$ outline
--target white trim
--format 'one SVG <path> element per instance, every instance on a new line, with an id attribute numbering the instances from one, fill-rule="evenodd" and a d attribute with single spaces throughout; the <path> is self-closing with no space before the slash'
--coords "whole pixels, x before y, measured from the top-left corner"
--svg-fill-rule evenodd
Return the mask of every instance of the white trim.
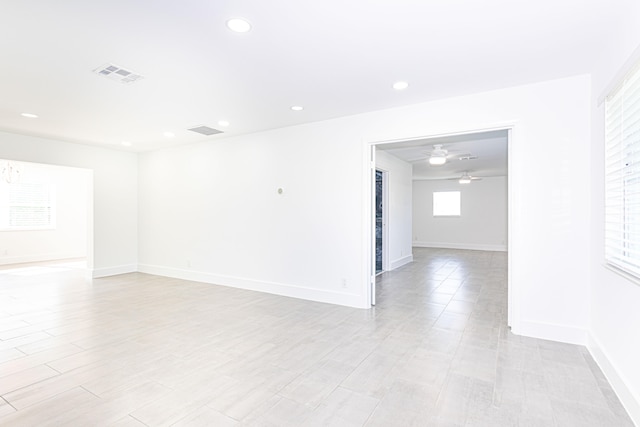
<path id="1" fill-rule="evenodd" d="M 452 130 L 448 132 L 418 136 L 385 140 L 368 141 L 369 145 L 380 145 L 404 142 L 420 141 L 426 139 L 430 139 L 466 135 L 495 131 L 508 130 L 514 127 L 515 122 L 511 121 L 499 123 L 485 127 L 473 129 L 461 130 Z"/>
<path id="2" fill-rule="evenodd" d="M 92 271 L 94 266 L 94 184 L 94 171 L 91 169 L 84 169 L 88 172 L 87 181 L 87 190 L 86 225 L 86 267 L 90 270 L 89 274 L 92 275 Z"/>
<path id="3" fill-rule="evenodd" d="M 409 263 L 413 262 L 413 255 L 411 254 L 397 259 L 390 262 L 390 270 L 393 270 Z"/>
<path id="4" fill-rule="evenodd" d="M 632 53 L 624 64 L 618 71 L 598 97 L 597 102 L 597 106 L 600 107 L 604 103 L 606 99 L 621 83 L 625 77 L 637 63 L 640 59 L 640 44 Z"/>
<path id="5" fill-rule="evenodd" d="M 507 182 L 507 249 L 508 254 L 507 261 L 507 320 L 507 325 L 513 329 L 518 329 L 519 323 L 520 310 L 519 287 L 515 285 L 515 280 L 513 274 L 517 250 L 515 245 L 514 232 L 517 220 L 516 209 L 518 205 L 517 193 L 514 189 L 516 180 L 515 180 L 513 171 L 518 169 L 514 168 L 515 164 L 515 153 L 517 149 L 514 144 L 517 126 L 513 123 L 507 130 L 507 161 L 508 165 Z"/>
<path id="6" fill-rule="evenodd" d="M 362 305 L 363 300 L 362 295 L 338 292 L 312 288 L 305 288 L 290 284 L 263 281 L 239 277 L 213 274 L 205 272 L 194 271 L 154 265 L 141 264 L 137 267 L 139 272 L 173 278 L 236 288 L 273 294 L 288 297 L 333 304 L 357 308 L 369 308 L 369 305 Z"/>
<path id="7" fill-rule="evenodd" d="M 466 243 L 454 243 L 432 242 L 427 242 L 413 241 L 413 247 L 432 248 L 457 249 L 470 250 L 495 251 L 506 252 L 508 247 L 505 245 L 478 244 Z"/>
<path id="8" fill-rule="evenodd" d="M 615 393 L 628 413 L 633 422 L 637 425 L 640 425 L 640 396 L 636 395 L 627 385 L 623 378 L 597 340 L 591 333 L 588 338 L 588 343 L 587 347 L 594 360 L 600 368 L 612 387 Z"/>
<path id="9" fill-rule="evenodd" d="M 99 278 L 117 275 L 122 274 L 133 273 L 138 271 L 138 266 L 135 264 L 129 264 L 125 265 L 116 266 L 99 268 L 92 270 L 92 278 Z"/>
<path id="10" fill-rule="evenodd" d="M 16 256 L 6 256 L 0 257 L 0 265 L 20 264 L 27 263 L 50 261 L 69 259 L 81 258 L 85 258 L 85 255 L 81 253 L 80 254 L 64 253 L 47 253 L 43 254 Z"/>
<path id="11" fill-rule="evenodd" d="M 640 278 L 619 268 L 614 265 L 605 262 L 602 264 L 603 268 L 604 268 L 610 271 L 631 282 L 636 285 L 640 286 Z"/>
<path id="12" fill-rule="evenodd" d="M 363 179 L 363 215 L 364 221 L 362 221 L 363 227 L 363 238 L 364 242 L 363 249 L 365 252 L 363 256 L 364 261 L 363 282 L 366 286 L 365 291 L 366 299 L 364 302 L 370 308 L 376 304 L 375 255 L 375 183 L 376 155 L 376 147 L 372 144 L 362 144 L 364 152 L 366 179 Z"/>
<path id="13" fill-rule="evenodd" d="M 584 329 L 573 326 L 536 322 L 521 320 L 517 329 L 512 328 L 512 332 L 517 335 L 572 344 L 583 345 L 587 345 L 588 339 L 588 331 Z"/>

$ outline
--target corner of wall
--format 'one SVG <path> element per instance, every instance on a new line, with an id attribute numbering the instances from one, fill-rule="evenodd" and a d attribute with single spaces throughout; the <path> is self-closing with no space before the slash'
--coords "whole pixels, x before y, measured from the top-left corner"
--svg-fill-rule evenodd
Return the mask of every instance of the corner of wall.
<path id="1" fill-rule="evenodd" d="M 486 251 L 507 252 L 507 246 L 503 245 L 481 244 L 459 243 L 427 242 L 423 241 L 413 241 L 413 247 L 433 248 L 450 249 L 473 250 Z"/>
<path id="2" fill-rule="evenodd" d="M 129 264 L 123 265 L 110 267 L 98 268 L 94 268 L 91 272 L 91 277 L 95 279 L 95 278 L 99 278 L 111 276 L 136 272 L 138 271 L 138 266 L 135 264 Z"/>
<path id="3" fill-rule="evenodd" d="M 517 329 L 512 331 L 515 334 L 535 338 L 572 344 L 581 345 L 587 345 L 588 341 L 588 331 L 584 329 L 573 326 L 563 325 L 521 320 Z"/>
<path id="4" fill-rule="evenodd" d="M 392 261 L 391 260 L 390 266 L 390 270 L 394 270 L 413 261 L 413 255 L 411 254 L 406 256 L 405 256 Z"/>

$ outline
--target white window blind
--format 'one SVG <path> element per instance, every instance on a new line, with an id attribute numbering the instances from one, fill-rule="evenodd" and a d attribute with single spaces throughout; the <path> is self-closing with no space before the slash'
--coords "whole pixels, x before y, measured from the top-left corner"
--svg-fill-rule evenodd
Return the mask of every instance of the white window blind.
<path id="1" fill-rule="evenodd" d="M 52 186 L 46 183 L 18 183 L 3 184 L 0 189 L 0 229 L 11 230 L 21 230 L 44 229 L 55 228 L 55 194 Z"/>
<path id="2" fill-rule="evenodd" d="M 607 263 L 640 279 L 640 64 L 639 62 L 605 100 L 605 258 Z"/>

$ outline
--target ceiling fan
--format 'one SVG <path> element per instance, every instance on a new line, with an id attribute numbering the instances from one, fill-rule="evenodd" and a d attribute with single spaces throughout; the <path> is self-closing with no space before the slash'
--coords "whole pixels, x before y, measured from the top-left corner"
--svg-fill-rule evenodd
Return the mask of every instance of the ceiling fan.
<path id="1" fill-rule="evenodd" d="M 447 160 L 448 150 L 442 148 L 442 144 L 437 144 L 432 147 L 434 148 L 430 155 L 428 160 L 430 165 L 440 165 L 445 164 Z"/>
<path id="2" fill-rule="evenodd" d="M 472 176 L 467 172 L 469 171 L 465 171 L 459 178 L 449 178 L 452 180 L 457 180 L 461 184 L 467 184 L 471 183 L 471 181 L 481 180 L 483 178 L 479 177 Z"/>
<path id="3" fill-rule="evenodd" d="M 430 165 L 438 166 L 446 163 L 447 161 L 455 159 L 462 160 L 468 160 L 477 159 L 477 156 L 474 156 L 468 153 L 461 153 L 454 151 L 452 152 L 444 148 L 442 143 L 433 145 L 433 150 L 425 152 L 425 154 Z M 416 159 L 412 161 L 420 160 L 421 159 Z"/>

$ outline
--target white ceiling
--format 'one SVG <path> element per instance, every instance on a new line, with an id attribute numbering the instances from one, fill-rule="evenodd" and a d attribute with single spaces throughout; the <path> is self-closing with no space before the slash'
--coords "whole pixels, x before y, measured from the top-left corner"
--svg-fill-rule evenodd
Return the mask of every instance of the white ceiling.
<path id="1" fill-rule="evenodd" d="M 103 2 L 80 0 L 24 0 L 3 2 L 0 15 L 0 130 L 126 149 L 120 145 L 123 139 L 134 144 L 128 150 L 139 151 L 264 130 L 588 72 L 614 36 L 611 22 L 627 8 L 630 0 L 591 1 L 579 0 L 446 0 L 342 1 L 248 0 L 114 0 Z M 145 78 L 128 86 L 97 76 L 91 71 L 109 62 L 142 74 Z M 185 130 L 203 124 L 217 128 L 219 119 L 231 122 L 224 134 L 206 137 Z M 244 16 L 254 28 L 247 34 L 231 33 L 225 26 L 226 19 Z M 392 83 L 404 79 L 411 85 L 405 91 L 394 91 Z M 37 119 L 22 118 L 23 111 L 39 115 Z M 292 104 L 306 107 L 302 112 L 291 111 Z M 169 140 L 162 135 L 167 131 L 177 134 Z"/>
<path id="2" fill-rule="evenodd" d="M 508 134 L 507 130 L 500 130 L 476 133 L 416 140 L 377 145 L 375 149 L 384 151 L 413 165 L 413 180 L 427 180 L 458 179 L 466 172 L 473 177 L 487 177 L 506 176 L 508 171 L 507 148 Z M 447 162 L 443 165 L 434 166 L 429 164 L 428 158 L 435 144 L 439 144 L 448 151 Z M 467 159 L 466 157 L 476 157 Z"/>

